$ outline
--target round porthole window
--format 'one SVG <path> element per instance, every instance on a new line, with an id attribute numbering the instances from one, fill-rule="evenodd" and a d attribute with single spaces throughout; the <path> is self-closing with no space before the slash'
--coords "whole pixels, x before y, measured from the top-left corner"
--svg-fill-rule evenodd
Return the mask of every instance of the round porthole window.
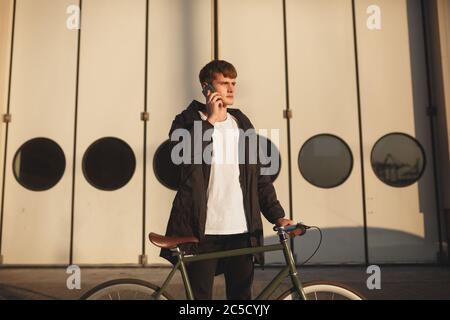
<path id="1" fill-rule="evenodd" d="M 44 191 L 50 189 L 57 184 L 64 174 L 66 163 L 64 152 L 58 144 L 52 140 L 45 138 L 35 138 L 24 143 L 15 154 L 13 161 L 13 172 L 16 179 L 21 185 L 27 189 L 34 191 Z"/>
<path id="2" fill-rule="evenodd" d="M 307 181 L 315 186 L 322 188 L 334 188 L 344 183 L 350 175 L 353 167 L 353 159 L 351 151 L 349 147 L 343 140 L 336 136 L 329 134 L 320 134 L 309 139 L 302 147 L 299 153 L 298 160 L 299 169 L 302 175 Z"/>
<path id="3" fill-rule="evenodd" d="M 91 145 L 87 150 L 84 155 L 82 163 L 83 173 L 88 182 L 93 186 L 101 190 L 110 191 L 119 189 L 126 185 L 131 179 L 135 171 L 136 165 L 136 159 L 132 149 L 127 143 L 117 138 L 111 137 L 107 137 L 98 140 Z"/>
<path id="4" fill-rule="evenodd" d="M 425 155 L 422 147 L 417 140 L 410 136 L 402 133 L 393 133 L 385 136 L 378 140 L 372 151 L 371 158 L 371 162 L 372 168 L 376 176 L 382 181 L 388 185 L 394 187 L 406 187 L 411 185 L 418 181 L 424 172 L 425 166 Z"/>
<path id="5" fill-rule="evenodd" d="M 153 167 L 154 173 L 160 183 L 166 187 L 172 190 L 176 190 L 178 189 L 181 170 L 180 166 L 174 164 L 171 159 L 171 149 L 170 151 L 171 142 L 169 139 L 159 146 L 159 147 L 156 151 L 153 160 Z"/>

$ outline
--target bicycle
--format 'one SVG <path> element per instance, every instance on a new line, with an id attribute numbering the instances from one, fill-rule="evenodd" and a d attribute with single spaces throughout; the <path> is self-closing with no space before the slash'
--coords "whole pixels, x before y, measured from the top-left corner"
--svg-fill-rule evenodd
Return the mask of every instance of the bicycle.
<path id="1" fill-rule="evenodd" d="M 188 301 L 194 299 L 189 279 L 186 269 L 186 264 L 197 261 L 265 252 L 283 251 L 286 262 L 286 266 L 280 271 L 255 299 L 260 300 L 268 300 L 280 286 L 285 278 L 290 277 L 293 286 L 275 299 L 280 300 L 363 300 L 364 298 L 361 294 L 354 290 L 341 284 L 321 281 L 317 282 L 309 282 L 302 284 L 298 275 L 292 252 L 289 246 L 289 237 L 295 230 L 300 230 L 303 236 L 310 227 L 299 223 L 298 224 L 285 227 L 274 227 L 280 241 L 276 244 L 250 248 L 246 248 L 194 255 L 185 255 L 178 246 L 187 243 L 199 243 L 198 239 L 194 237 L 167 237 L 152 233 L 148 234 L 150 241 L 159 248 L 170 249 L 177 258 L 177 262 L 174 266 L 161 287 L 139 279 L 121 279 L 109 281 L 99 285 L 85 293 L 80 299 L 95 300 L 128 300 L 133 299 L 156 300 L 170 300 L 174 299 L 165 291 L 176 272 L 180 270 Z"/>

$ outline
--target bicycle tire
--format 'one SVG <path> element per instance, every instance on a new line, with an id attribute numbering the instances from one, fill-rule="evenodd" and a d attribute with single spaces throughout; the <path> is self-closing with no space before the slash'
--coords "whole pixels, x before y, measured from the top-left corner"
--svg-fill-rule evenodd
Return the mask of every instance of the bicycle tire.
<path id="1" fill-rule="evenodd" d="M 161 288 L 156 285 L 139 279 L 116 279 L 118 280 L 107 281 L 95 287 L 84 294 L 79 300 L 153 300 L 152 295 Z M 174 300 L 168 293 L 162 293 L 160 300 Z"/>
<path id="2" fill-rule="evenodd" d="M 314 282 L 306 282 L 303 287 L 307 298 L 307 300 L 367 300 L 364 296 L 355 290 L 342 284 L 330 282 L 320 281 Z M 277 300 L 299 300 L 300 298 L 296 292 L 296 289 L 295 290 L 294 286 L 280 295 Z"/>

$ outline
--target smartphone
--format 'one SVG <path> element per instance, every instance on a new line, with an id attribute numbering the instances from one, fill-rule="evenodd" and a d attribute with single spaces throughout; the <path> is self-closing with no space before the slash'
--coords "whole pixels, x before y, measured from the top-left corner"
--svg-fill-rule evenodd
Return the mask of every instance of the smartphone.
<path id="1" fill-rule="evenodd" d="M 214 87 L 209 83 L 203 88 L 203 91 L 202 91 L 205 97 L 207 97 L 208 93 L 208 91 L 211 91 L 209 92 L 214 93 L 215 91 Z"/>

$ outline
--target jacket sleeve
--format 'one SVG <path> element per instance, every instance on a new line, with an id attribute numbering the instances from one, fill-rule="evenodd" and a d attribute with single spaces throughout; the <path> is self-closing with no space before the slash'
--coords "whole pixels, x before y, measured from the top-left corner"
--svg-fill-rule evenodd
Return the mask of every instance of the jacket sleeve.
<path id="1" fill-rule="evenodd" d="M 274 224 L 277 219 L 285 217 L 285 213 L 277 197 L 275 189 L 269 175 L 262 175 L 259 171 L 258 182 L 258 193 L 259 203 L 261 211 L 265 217 L 270 223 Z"/>

